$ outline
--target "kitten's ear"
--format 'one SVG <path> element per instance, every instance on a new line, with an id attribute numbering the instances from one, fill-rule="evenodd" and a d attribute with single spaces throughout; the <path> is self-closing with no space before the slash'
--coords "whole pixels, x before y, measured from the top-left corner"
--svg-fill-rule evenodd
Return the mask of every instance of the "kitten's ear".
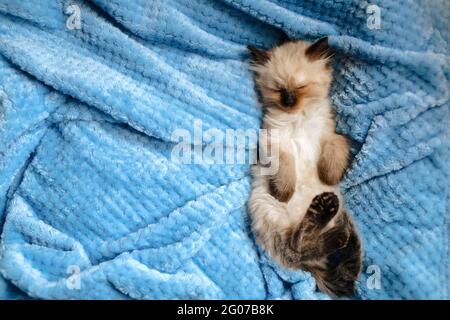
<path id="1" fill-rule="evenodd" d="M 251 56 L 251 59 L 254 64 L 264 65 L 270 58 L 269 53 L 266 51 L 258 48 L 252 45 L 248 45 L 247 47 L 250 52 Z"/>
<path id="2" fill-rule="evenodd" d="M 307 48 L 305 55 L 312 61 L 320 59 L 326 59 L 331 57 L 332 53 L 329 47 L 328 42 L 328 37 L 323 37 L 315 42 Z"/>

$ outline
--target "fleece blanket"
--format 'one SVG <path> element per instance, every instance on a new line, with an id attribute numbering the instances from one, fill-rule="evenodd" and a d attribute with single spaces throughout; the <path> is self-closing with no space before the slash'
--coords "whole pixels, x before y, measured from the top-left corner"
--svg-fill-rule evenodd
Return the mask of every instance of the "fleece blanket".
<path id="1" fill-rule="evenodd" d="M 359 299 L 448 299 L 450 286 L 449 245 L 449 118 L 449 34 L 450 6 L 447 0 L 303 0 L 93 0 L 89 1 L 39 0 L 0 0 L 0 297 L 4 299 L 69 299 L 317 299 L 328 298 L 317 291 L 313 278 L 305 272 L 281 269 L 255 244 L 246 207 L 251 184 L 250 161 L 225 163 L 200 161 L 207 144 L 196 132 L 259 129 L 261 115 L 248 66 L 247 44 L 268 48 L 288 38 L 315 39 L 327 34 L 334 51 L 335 78 L 331 98 L 337 115 L 338 131 L 352 139 L 352 162 L 342 184 L 348 208 L 361 232 L 364 248 L 364 264 L 357 291 Z M 182 132 L 184 152 L 192 150 L 201 157 L 190 163 L 173 160 L 173 149 L 179 147 L 180 136 Z M 224 143 L 224 154 L 236 146 Z"/>

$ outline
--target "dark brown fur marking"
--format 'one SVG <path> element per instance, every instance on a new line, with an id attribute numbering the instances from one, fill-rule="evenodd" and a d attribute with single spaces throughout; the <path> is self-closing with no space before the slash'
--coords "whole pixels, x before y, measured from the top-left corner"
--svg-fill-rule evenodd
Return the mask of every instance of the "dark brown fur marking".
<path id="1" fill-rule="evenodd" d="M 329 48 L 328 41 L 328 37 L 323 37 L 315 42 L 310 46 L 307 49 L 305 53 L 311 62 L 312 61 L 329 58 L 331 56 L 331 52 Z"/>
<path id="2" fill-rule="evenodd" d="M 266 63 L 269 59 L 270 57 L 268 52 L 264 50 L 258 48 L 252 45 L 248 45 L 247 47 L 250 52 L 252 58 L 252 62 L 256 64 L 262 64 Z"/>
<path id="3" fill-rule="evenodd" d="M 348 165 L 349 145 L 347 140 L 343 135 L 334 134 L 324 140 L 322 144 L 321 152 L 318 164 L 318 174 L 321 181 L 328 185 L 335 185 L 339 183 Z"/>
<path id="4" fill-rule="evenodd" d="M 288 202 L 293 195 L 295 191 L 296 182 L 295 165 L 295 161 L 292 155 L 288 153 L 281 152 L 279 156 L 279 163 L 278 172 L 274 175 L 268 178 L 270 194 L 274 197 L 281 202 Z"/>

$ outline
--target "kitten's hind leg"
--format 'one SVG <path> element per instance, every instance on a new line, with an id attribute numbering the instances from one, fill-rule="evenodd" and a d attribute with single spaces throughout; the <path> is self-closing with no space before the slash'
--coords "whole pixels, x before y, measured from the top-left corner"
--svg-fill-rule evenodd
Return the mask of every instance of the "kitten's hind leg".
<path id="1" fill-rule="evenodd" d="M 303 229 L 310 230 L 315 229 L 319 230 L 326 226 L 337 213 L 339 209 L 339 200 L 336 194 L 329 192 L 325 192 L 316 196 L 312 201 L 309 207 L 301 224 Z"/>
<path id="2" fill-rule="evenodd" d="M 339 210 L 339 199 L 333 192 L 324 192 L 313 199 L 304 217 L 293 233 L 290 242 L 291 248 L 296 249 L 301 255 L 303 261 L 314 260 L 318 260 L 329 254 L 330 242 L 326 246 L 326 240 L 333 240 L 331 239 L 327 239 L 327 233 L 322 233 L 322 231 L 336 215 Z"/>
<path id="3" fill-rule="evenodd" d="M 322 291 L 327 293 L 332 296 L 345 296 L 350 297 L 355 295 L 355 282 L 358 278 L 362 267 L 362 260 L 361 243 L 351 219 L 347 215 L 347 213 L 343 212 L 343 218 L 339 222 L 340 226 L 326 231 L 325 250 L 327 253 L 326 263 L 324 267 L 309 268 L 315 278 L 318 286 Z"/>
<path id="4" fill-rule="evenodd" d="M 344 210 L 339 210 L 339 199 L 334 193 L 322 193 L 314 198 L 301 223 L 284 234 L 284 238 L 278 236 L 275 242 L 282 251 L 281 255 L 283 264 L 289 267 L 302 269 L 311 272 L 315 278 L 320 289 L 332 296 L 353 296 L 355 291 L 355 281 L 358 277 L 361 269 L 361 248 L 360 241 L 350 218 Z M 333 218 L 336 218 L 333 227 L 325 228 Z"/>
<path id="5" fill-rule="evenodd" d="M 279 156 L 279 164 L 277 173 L 269 177 L 269 186 L 270 194 L 274 197 L 281 202 L 288 202 L 294 193 L 295 192 L 296 182 L 295 161 L 292 155 L 285 152 L 281 152 Z"/>
<path id="6" fill-rule="evenodd" d="M 334 193 L 326 192 L 315 197 L 311 203 L 300 224 L 291 228 L 283 235 L 278 235 L 275 240 L 276 251 L 282 252 L 282 261 L 286 266 L 294 268 L 303 268 L 305 263 L 318 260 L 325 257 L 327 253 L 323 252 L 328 248 L 324 243 L 325 238 L 321 236 L 321 232 L 326 225 L 335 217 L 339 210 L 339 199 Z"/>

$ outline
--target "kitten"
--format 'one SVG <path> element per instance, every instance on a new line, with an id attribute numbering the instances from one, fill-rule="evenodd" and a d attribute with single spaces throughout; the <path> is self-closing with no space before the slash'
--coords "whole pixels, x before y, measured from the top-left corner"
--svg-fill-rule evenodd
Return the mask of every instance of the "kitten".
<path id="1" fill-rule="evenodd" d="M 249 202 L 253 230 L 258 240 L 269 254 L 280 263 L 286 267 L 306 270 L 314 276 L 319 288 L 332 296 L 352 296 L 355 292 L 355 281 L 359 275 L 361 267 L 361 244 L 354 225 L 342 204 L 343 199 L 337 185 L 342 177 L 348 162 L 349 146 L 346 138 L 335 133 L 335 121 L 328 97 L 332 76 L 328 38 L 323 38 L 312 44 L 304 41 L 291 41 L 267 51 L 248 46 L 252 57 L 251 67 L 255 74 L 256 88 L 265 111 L 262 127 L 269 132 L 268 146 L 276 144 L 279 155 L 271 161 L 278 161 L 278 171 L 272 175 L 263 175 L 261 162 L 252 168 L 254 177 L 253 188 Z M 261 146 L 262 155 L 268 157 L 270 148 Z M 273 129 L 277 129 L 278 135 L 276 139 Z"/>

